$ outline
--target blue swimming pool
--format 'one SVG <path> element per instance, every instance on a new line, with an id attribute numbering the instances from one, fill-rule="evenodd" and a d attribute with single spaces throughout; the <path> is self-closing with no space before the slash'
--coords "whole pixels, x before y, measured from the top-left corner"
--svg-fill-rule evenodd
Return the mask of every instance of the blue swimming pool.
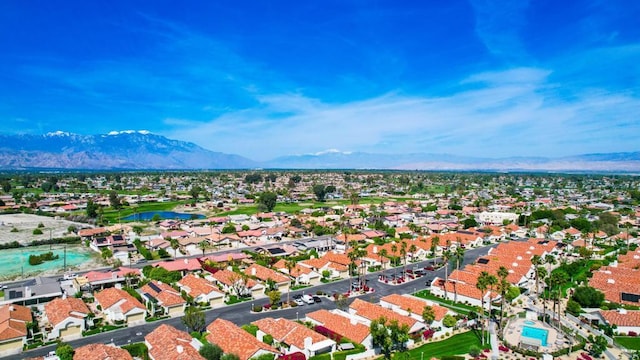
<path id="1" fill-rule="evenodd" d="M 535 325 L 535 322 L 531 320 L 526 320 L 525 319 L 524 324 L 529 325 Z"/>
<path id="2" fill-rule="evenodd" d="M 151 211 L 147 212 L 136 213 L 122 218 L 123 221 L 149 221 L 153 219 L 156 214 L 161 219 L 179 219 L 183 220 L 198 219 L 203 219 L 206 217 L 204 215 L 200 214 L 180 213 L 171 211 Z"/>
<path id="3" fill-rule="evenodd" d="M 535 327 L 525 326 L 523 326 L 521 335 L 522 337 L 526 337 L 532 339 L 538 340 L 542 346 L 547 346 L 547 344 L 548 330 Z"/>

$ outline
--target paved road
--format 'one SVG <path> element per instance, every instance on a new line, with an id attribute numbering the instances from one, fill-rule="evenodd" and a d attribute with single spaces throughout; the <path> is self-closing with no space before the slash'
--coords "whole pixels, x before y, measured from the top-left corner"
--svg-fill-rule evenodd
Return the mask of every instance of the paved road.
<path id="1" fill-rule="evenodd" d="M 266 304 L 270 301 L 266 298 L 245 302 L 206 311 L 206 323 L 208 324 L 217 318 L 222 318 L 230 321 L 238 325 L 246 324 L 265 317 L 281 317 L 295 320 L 304 318 L 307 313 L 322 309 L 330 310 L 336 307 L 333 301 L 324 298 L 320 303 L 273 311 L 257 313 L 251 313 L 252 304 Z M 182 330 L 187 330 L 179 317 L 178 317 L 109 332 L 81 338 L 67 343 L 75 348 L 92 343 L 114 343 L 119 346 L 144 341 L 144 336 L 163 323 L 171 325 Z M 435 271 L 427 272 L 426 276 L 398 285 L 390 285 L 377 281 L 379 274 L 394 275 L 394 269 L 388 269 L 382 272 L 367 274 L 366 278 L 370 287 L 376 289 L 373 293 L 362 295 L 357 298 L 372 302 L 378 302 L 380 298 L 390 294 L 405 294 L 425 289 L 427 284 L 437 276 L 444 277 L 444 267 Z M 291 292 L 291 296 L 296 294 L 313 293 L 320 290 L 329 294 L 338 293 L 346 293 L 350 287 L 351 279 L 343 280 Z M 37 348 L 17 355 L 7 357 L 7 359 L 21 359 L 27 357 L 42 356 L 55 349 L 55 344 L 50 346 Z M 481 255 L 486 255 L 489 249 L 497 245 L 493 245 L 486 247 L 470 249 L 465 252 L 465 259 L 463 264 L 471 263 Z M 408 268 L 415 266 L 425 266 L 434 260 L 429 260 L 414 264 L 408 264 Z M 282 297 L 286 300 L 286 292 Z M 350 298 L 349 303 L 355 299 Z"/>

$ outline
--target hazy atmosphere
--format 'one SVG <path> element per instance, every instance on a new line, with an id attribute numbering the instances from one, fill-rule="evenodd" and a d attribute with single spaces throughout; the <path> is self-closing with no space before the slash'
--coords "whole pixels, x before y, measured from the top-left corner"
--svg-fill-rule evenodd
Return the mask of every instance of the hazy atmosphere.
<path id="1" fill-rule="evenodd" d="M 344 1 L 303 2 L 195 1 L 180 4 L 163 1 L 80 2 L 4 1 L 0 5 L 0 65 L 3 69 L 0 82 L 2 132 L 40 134 L 59 130 L 83 134 L 97 134 L 131 129 L 148 131 L 175 139 L 190 141 L 210 150 L 236 154 L 260 161 L 284 155 L 328 151 L 398 153 L 417 152 L 494 157 L 517 156 L 558 156 L 638 150 L 640 99 L 640 26 L 640 1 L 455 1 L 444 2 Z"/>

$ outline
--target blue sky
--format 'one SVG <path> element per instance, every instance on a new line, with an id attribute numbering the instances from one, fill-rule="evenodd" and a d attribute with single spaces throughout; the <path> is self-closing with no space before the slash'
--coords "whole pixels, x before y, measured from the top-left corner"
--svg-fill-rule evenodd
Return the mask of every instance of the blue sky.
<path id="1" fill-rule="evenodd" d="M 315 153 L 330 149 L 386 153 L 424 152 L 491 157 L 524 156 L 551 156 L 640 150 L 640 1 L 519 1 L 472 0 L 464 1 L 186 1 L 82 1 L 8 0 L 0 2 L 0 115 L 3 133 L 44 133 L 59 130 L 84 134 L 107 133 L 114 130 L 146 130 L 169 137 L 194 142 L 208 149 L 264 160 L 287 154 Z"/>

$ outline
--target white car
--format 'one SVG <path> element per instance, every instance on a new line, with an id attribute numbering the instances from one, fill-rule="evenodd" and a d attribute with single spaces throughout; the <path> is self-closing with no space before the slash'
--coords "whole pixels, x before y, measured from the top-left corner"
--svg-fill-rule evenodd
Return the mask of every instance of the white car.
<path id="1" fill-rule="evenodd" d="M 307 294 L 302 297 L 302 300 L 308 304 L 314 304 L 315 302 L 312 296 Z"/>
<path id="2" fill-rule="evenodd" d="M 71 273 L 66 273 L 68 274 L 64 274 L 64 280 L 72 280 L 76 278 L 77 276 L 77 274 Z"/>
<path id="3" fill-rule="evenodd" d="M 301 299 L 303 298 L 300 298 L 292 300 L 299 306 L 301 306 L 305 305 L 305 302 Z"/>

